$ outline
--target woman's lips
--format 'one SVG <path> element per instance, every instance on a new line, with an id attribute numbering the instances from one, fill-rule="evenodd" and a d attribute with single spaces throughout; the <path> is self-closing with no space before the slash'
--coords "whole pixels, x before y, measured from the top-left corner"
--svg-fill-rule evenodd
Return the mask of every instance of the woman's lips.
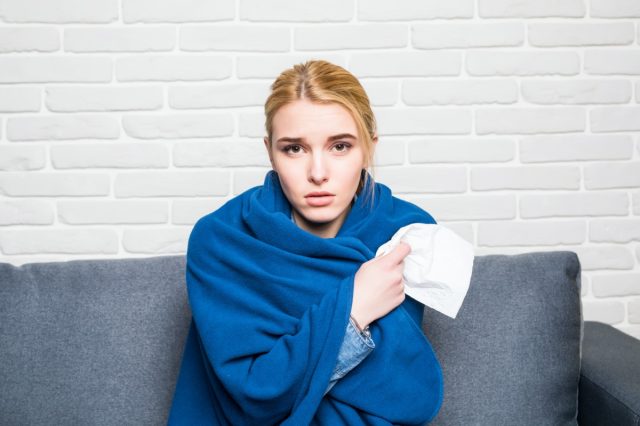
<path id="1" fill-rule="evenodd" d="M 320 207 L 325 206 L 333 202 L 335 195 L 324 195 L 320 196 L 308 196 L 304 198 L 307 200 L 307 204 L 314 207 Z"/>

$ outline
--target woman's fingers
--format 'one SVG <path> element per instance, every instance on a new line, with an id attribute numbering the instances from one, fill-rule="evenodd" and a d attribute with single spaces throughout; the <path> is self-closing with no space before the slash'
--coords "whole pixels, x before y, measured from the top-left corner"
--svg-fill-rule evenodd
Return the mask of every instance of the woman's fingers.
<path id="1" fill-rule="evenodd" d="M 401 240 L 399 244 L 391 251 L 384 256 L 387 260 L 389 262 L 393 265 L 399 264 L 399 263 L 403 262 L 404 258 L 411 252 L 411 246 L 403 241 Z"/>

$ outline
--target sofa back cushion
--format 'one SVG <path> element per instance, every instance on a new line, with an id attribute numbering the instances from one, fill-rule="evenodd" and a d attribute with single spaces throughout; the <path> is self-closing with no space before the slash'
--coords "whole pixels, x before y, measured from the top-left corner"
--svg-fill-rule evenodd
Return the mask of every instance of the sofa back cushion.
<path id="1" fill-rule="evenodd" d="M 190 317 L 184 281 L 184 256 L 163 256 L 144 259 L 77 260 L 66 262 L 32 263 L 18 267 L 5 263 L 0 264 L 0 424 L 17 425 L 48 425 L 52 424 L 103 425 L 125 424 L 148 425 L 166 424 L 167 411 L 171 401 Z"/>
<path id="2" fill-rule="evenodd" d="M 429 308 L 425 308 L 423 328 L 432 345 L 443 368 L 444 386 L 443 404 L 432 425 L 576 425 L 582 327 L 580 265 L 577 255 L 570 251 L 536 252 L 514 255 L 497 255 L 475 256 L 470 288 L 456 318 L 452 319 Z"/>
<path id="3" fill-rule="evenodd" d="M 183 255 L 136 259 L 84 260 L 29 264 L 18 267 L 0 262 L 0 410 L 3 424 L 89 424 L 93 425 L 124 424 L 149 425 L 166 424 L 190 319 L 184 277 L 185 259 Z M 471 287 L 455 320 L 426 307 L 423 327 L 441 363 L 444 377 L 444 401 L 433 425 L 575 425 L 580 364 L 581 318 L 579 262 L 574 252 L 541 252 L 518 255 L 475 256 Z"/>

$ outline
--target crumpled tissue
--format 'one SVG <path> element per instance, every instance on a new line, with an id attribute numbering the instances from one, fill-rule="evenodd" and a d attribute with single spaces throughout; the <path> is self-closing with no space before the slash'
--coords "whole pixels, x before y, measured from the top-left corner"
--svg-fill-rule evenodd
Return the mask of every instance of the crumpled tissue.
<path id="1" fill-rule="evenodd" d="M 419 301 L 425 305 L 455 319 L 467 293 L 470 283 L 474 260 L 474 252 L 473 245 L 448 228 L 438 224 L 413 223 L 399 229 L 389 241 L 380 246 L 376 252 L 376 257 L 381 256 L 391 251 L 402 241 L 411 246 L 411 251 L 404 259 L 403 282 L 405 286 L 405 294 Z"/>

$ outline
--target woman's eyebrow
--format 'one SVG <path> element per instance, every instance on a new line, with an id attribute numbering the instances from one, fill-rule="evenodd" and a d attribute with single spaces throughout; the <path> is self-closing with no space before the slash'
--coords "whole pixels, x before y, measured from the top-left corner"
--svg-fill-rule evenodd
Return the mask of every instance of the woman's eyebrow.
<path id="1" fill-rule="evenodd" d="M 353 135 L 348 133 L 343 133 L 336 135 L 328 137 L 328 141 L 332 141 L 345 138 L 350 138 L 355 139 L 357 138 Z M 283 138 L 279 138 L 276 142 L 293 142 L 297 143 L 301 142 L 305 139 L 303 138 L 281 137 Z"/>

